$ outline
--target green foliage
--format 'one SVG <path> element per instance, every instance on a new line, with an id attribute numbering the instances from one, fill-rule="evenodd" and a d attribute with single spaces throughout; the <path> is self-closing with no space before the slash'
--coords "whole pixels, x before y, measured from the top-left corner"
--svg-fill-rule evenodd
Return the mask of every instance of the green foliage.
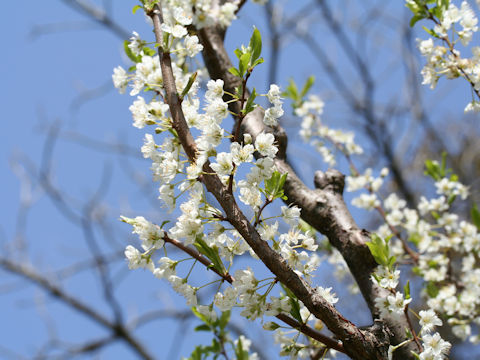
<path id="1" fill-rule="evenodd" d="M 480 212 L 476 204 L 475 203 L 471 210 L 471 215 L 472 223 L 476 226 L 479 231 L 480 229 Z"/>
<path id="2" fill-rule="evenodd" d="M 228 339 L 227 333 L 225 329 L 230 319 L 230 311 L 222 312 L 222 315 L 214 321 L 213 321 L 198 311 L 196 307 L 192 307 L 192 311 L 203 323 L 195 327 L 194 331 L 203 331 L 212 332 L 214 336 L 211 345 L 206 346 L 204 345 L 197 345 L 188 360 L 203 360 L 209 358 L 212 354 L 214 359 L 216 359 L 221 355 L 223 345 Z M 248 360 L 248 352 L 246 358 Z M 234 350 L 237 354 L 237 349 Z"/>
<path id="3" fill-rule="evenodd" d="M 275 322 L 268 322 L 266 323 L 262 326 L 264 330 L 271 331 L 273 331 L 281 327 L 280 325 Z"/>
<path id="4" fill-rule="evenodd" d="M 299 91 L 297 86 L 293 79 L 290 79 L 288 85 L 285 90 L 282 94 L 285 97 L 292 99 L 293 103 L 292 106 L 294 109 L 301 106 L 304 100 L 304 98 L 313 85 L 315 81 L 315 77 L 313 75 L 308 77 L 304 85 L 303 86 L 301 91 Z"/>
<path id="5" fill-rule="evenodd" d="M 299 228 L 302 232 L 307 233 L 312 237 L 315 239 L 316 239 L 316 229 L 312 226 L 300 218 L 299 221 L 299 225 L 298 223 Z"/>
<path id="6" fill-rule="evenodd" d="M 439 290 L 437 286 L 434 284 L 435 283 L 431 281 L 427 283 L 426 288 L 427 293 L 429 297 L 434 298 L 439 294 Z"/>
<path id="7" fill-rule="evenodd" d="M 271 178 L 264 181 L 265 185 L 265 189 L 259 189 L 266 197 L 270 202 L 278 198 L 285 200 L 288 200 L 284 193 L 283 189 L 288 173 L 281 174 L 280 172 L 276 171 L 272 174 Z"/>
<path id="8" fill-rule="evenodd" d="M 425 19 L 435 19 L 442 20 L 444 12 L 448 9 L 449 4 L 449 0 L 414 0 L 406 2 L 406 6 L 412 11 L 413 15 L 410 21 L 410 27 L 412 27 L 419 21 Z M 437 34 L 432 30 L 422 27 L 431 35 L 437 37 Z"/>
<path id="9" fill-rule="evenodd" d="M 183 90 L 180 96 L 181 99 L 183 99 L 188 93 L 196 79 L 198 74 L 198 73 L 196 70 L 190 77 L 187 84 Z"/>
<path id="10" fill-rule="evenodd" d="M 416 232 L 409 235 L 408 241 L 413 243 L 416 246 L 418 246 L 421 240 L 421 237 L 419 233 Z"/>
<path id="11" fill-rule="evenodd" d="M 243 114 L 245 115 L 249 113 L 255 109 L 256 105 L 254 102 L 254 101 L 258 94 L 256 92 L 255 88 L 253 88 L 252 92 L 249 97 L 246 103 L 245 107 L 242 111 Z"/>
<path id="12" fill-rule="evenodd" d="M 135 14 L 138 10 L 144 8 L 140 5 L 135 5 L 132 9 L 132 13 Z"/>
<path id="13" fill-rule="evenodd" d="M 219 250 L 217 246 L 209 246 L 200 238 L 198 236 L 194 244 L 198 251 L 209 259 L 212 263 L 210 266 L 222 274 L 225 274 L 226 272 L 225 268 L 219 254 Z"/>
<path id="14" fill-rule="evenodd" d="M 440 165 L 437 160 L 425 160 L 425 169 L 424 174 L 430 176 L 433 180 L 438 181 L 447 176 L 452 170 L 446 168 L 446 159 L 447 153 L 443 151 Z M 459 178 L 453 173 L 451 180 L 456 180 Z"/>
<path id="15" fill-rule="evenodd" d="M 130 41 L 126 40 L 124 42 L 124 49 L 125 53 L 129 59 L 135 63 L 138 63 L 142 61 L 142 56 L 138 55 L 135 55 L 132 51 L 128 46 Z"/>
<path id="16" fill-rule="evenodd" d="M 243 346 L 241 338 L 239 338 L 238 341 L 237 345 L 235 349 L 235 353 L 236 357 L 237 360 L 248 360 L 248 352 L 243 349 Z"/>
<path id="17" fill-rule="evenodd" d="M 377 263 L 386 267 L 393 270 L 393 266 L 396 260 L 395 256 L 390 256 L 389 245 L 389 241 L 391 237 L 386 237 L 388 238 L 384 239 L 375 234 L 371 234 L 371 241 L 366 243 L 372 255 Z"/>
<path id="18" fill-rule="evenodd" d="M 290 289 L 282 284 L 281 285 L 282 287 L 285 292 L 287 297 L 289 298 L 289 302 L 291 306 L 290 315 L 299 322 L 303 324 L 303 321 L 300 312 L 300 304 L 298 299 L 297 298 Z"/>
<path id="19" fill-rule="evenodd" d="M 255 27 L 253 33 L 250 39 L 249 45 L 246 49 L 243 45 L 241 48 L 237 48 L 234 52 L 239 61 L 238 68 L 233 67 L 229 69 L 229 72 L 238 77 L 243 78 L 246 74 L 250 75 L 250 74 L 257 65 L 261 64 L 264 60 L 260 56 L 262 48 L 262 44 L 261 35 L 258 29 Z"/>
<path id="20" fill-rule="evenodd" d="M 404 290 L 405 298 L 406 299 L 410 299 L 411 297 L 410 286 L 410 282 L 408 279 L 407 282 L 403 289 Z"/>

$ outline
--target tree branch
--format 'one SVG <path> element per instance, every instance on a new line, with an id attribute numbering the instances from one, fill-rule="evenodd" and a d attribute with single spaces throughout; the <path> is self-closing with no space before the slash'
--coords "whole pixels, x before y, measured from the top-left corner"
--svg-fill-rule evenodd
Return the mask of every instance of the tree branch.
<path id="1" fill-rule="evenodd" d="M 375 299 L 388 296 L 387 291 L 374 284 L 370 279 L 370 275 L 377 265 L 365 243 L 370 240 L 369 232 L 359 229 L 347 208 L 342 196 L 343 188 L 343 175 L 335 170 L 330 170 L 325 173 L 317 171 L 315 175 L 315 182 L 317 189 L 313 190 L 308 188 L 299 178 L 286 160 L 286 149 L 288 140 L 285 132 L 279 125 L 274 129 L 267 128 L 263 123 L 264 111 L 258 106 L 253 112 L 249 113 L 242 123 L 242 131 L 251 135 L 253 139 L 263 131 L 273 132 L 280 147 L 274 163 L 279 171 L 288 175 L 284 188 L 288 204 L 295 204 L 302 209 L 301 217 L 318 231 L 327 236 L 331 244 L 340 251 L 357 283 L 374 319 L 378 319 L 379 313 L 375 306 Z M 206 66 L 212 79 L 220 79 L 224 81 L 226 91 L 231 92 L 239 85 L 240 80 L 227 71 L 233 65 L 224 47 L 220 29 L 213 27 L 200 29 L 199 34 L 201 42 L 204 47 L 203 55 Z M 408 325 L 405 319 L 386 318 L 385 321 L 391 333 L 391 343 L 397 344 L 403 341 L 405 329 Z M 395 352 L 406 359 L 411 357 L 409 346 L 405 346 Z M 377 351 L 372 349 L 371 354 L 383 351 L 379 348 L 385 345 L 380 335 Z M 232 101 L 230 110 L 234 113 L 238 113 L 237 105 Z M 377 330 L 380 326 L 374 325 Z"/>
<path id="2" fill-rule="evenodd" d="M 228 220 L 242 236 L 261 260 L 278 279 L 293 292 L 296 296 L 316 318 L 322 320 L 327 327 L 331 331 L 342 341 L 347 354 L 354 359 L 374 359 L 385 358 L 389 342 L 384 342 L 385 334 L 375 334 L 365 330 L 361 330 L 345 318 L 313 288 L 296 274 L 287 264 L 285 260 L 264 241 L 236 204 L 235 199 L 228 191 L 210 168 L 208 160 L 204 166 L 204 174 L 198 179 L 204 183 L 209 192 L 213 194 L 225 212 Z M 166 98 L 173 121 L 173 126 L 190 161 L 194 161 L 196 156 L 196 146 L 185 119 L 175 84 L 171 63 L 170 54 L 159 46 L 159 55 Z M 160 46 L 163 42 L 163 36 L 161 28 L 162 16 L 161 7 L 157 4 L 153 10 L 147 14 L 153 19 L 156 41 Z M 361 242 L 364 249 L 368 252 L 367 247 Z M 222 41 L 220 45 L 225 53 Z"/>
<path id="3" fill-rule="evenodd" d="M 111 331 L 114 336 L 126 342 L 142 359 L 149 360 L 153 360 L 154 359 L 146 350 L 130 333 L 122 324 L 112 322 L 101 314 L 72 296 L 68 294 L 57 286 L 28 267 L 17 264 L 5 258 L 0 258 L 0 267 L 7 271 L 22 277 L 27 280 L 34 283 L 39 286 L 52 296 L 60 300 L 64 303 L 78 312 L 81 313 L 110 331 Z"/>

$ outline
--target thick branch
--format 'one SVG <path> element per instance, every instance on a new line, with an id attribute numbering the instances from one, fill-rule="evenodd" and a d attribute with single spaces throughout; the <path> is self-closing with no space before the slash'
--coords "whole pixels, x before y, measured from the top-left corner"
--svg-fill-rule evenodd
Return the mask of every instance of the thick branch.
<path id="1" fill-rule="evenodd" d="M 198 178 L 205 184 L 208 191 L 213 194 L 225 212 L 227 219 L 241 235 L 261 260 L 278 279 L 282 283 L 290 289 L 315 317 L 323 321 L 327 328 L 335 334 L 343 343 L 347 354 L 354 359 L 385 359 L 386 350 L 385 346 L 379 346 L 379 341 L 373 333 L 361 330 L 345 318 L 313 288 L 296 274 L 279 254 L 270 248 L 267 242 L 263 241 L 254 227 L 240 210 L 233 196 L 223 185 L 219 179 L 210 168 L 208 160 L 204 166 L 205 174 Z M 170 55 L 159 46 L 159 55 L 167 101 L 173 121 L 174 127 L 178 134 L 181 143 L 190 161 L 194 161 L 196 156 L 196 147 L 183 114 L 172 71 Z M 161 45 L 163 41 L 163 35 L 161 29 L 161 8 L 157 5 L 153 11 L 147 15 L 152 17 L 155 35 L 157 43 Z"/>
<path id="2" fill-rule="evenodd" d="M 279 126 L 272 130 L 263 125 L 264 110 L 258 107 L 242 121 L 242 132 L 251 134 L 253 139 L 263 131 L 273 132 L 276 137 L 279 147 L 279 151 L 275 160 L 276 167 L 281 173 L 289 173 L 284 188 L 288 203 L 298 205 L 302 210 L 302 218 L 323 234 L 327 236 L 332 245 L 340 251 L 357 283 L 374 319 L 380 316 L 374 302 L 376 298 L 388 296 L 386 290 L 374 285 L 370 279 L 370 275 L 377 265 L 365 243 L 370 240 L 368 231 L 359 229 L 347 208 L 342 196 L 343 188 L 343 176 L 338 171 L 330 170 L 325 173 L 317 172 L 315 176 L 316 190 L 309 189 L 299 178 L 286 160 L 286 153 L 287 139 L 285 131 Z M 202 44 L 204 48 L 203 54 L 205 63 L 212 79 L 222 79 L 225 84 L 225 90 L 231 93 L 241 80 L 230 74 L 228 70 L 232 65 L 224 47 L 221 32 L 215 27 L 201 29 L 199 33 Z M 405 319 L 385 319 L 388 327 L 393 334 L 391 342 L 397 344 L 403 341 L 407 324 Z M 411 357 L 408 345 L 396 351 L 407 359 Z M 238 113 L 234 102 L 230 111 Z M 380 347 L 384 345 L 380 340 L 378 352 L 381 352 Z"/>
<path id="3" fill-rule="evenodd" d="M 285 314 L 280 314 L 275 317 L 293 328 L 298 330 L 304 334 L 324 344 L 329 348 L 331 348 L 344 353 L 345 351 L 341 343 L 313 329 L 306 324 L 302 324 Z M 190 247 L 186 246 L 181 242 L 165 235 L 163 239 L 166 242 L 170 243 L 191 256 L 207 267 L 211 265 L 211 261 L 205 257 L 196 250 Z M 234 278 L 228 273 L 223 274 L 214 268 L 211 269 L 224 280 L 233 284 Z"/>

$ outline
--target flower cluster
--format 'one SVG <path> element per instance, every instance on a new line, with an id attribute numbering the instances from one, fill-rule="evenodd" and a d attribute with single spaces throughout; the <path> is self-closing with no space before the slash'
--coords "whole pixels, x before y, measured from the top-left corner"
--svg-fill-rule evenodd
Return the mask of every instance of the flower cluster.
<path id="1" fill-rule="evenodd" d="M 468 188 L 459 182 L 455 176 L 445 177 L 437 175 L 435 185 L 437 196 L 430 199 L 422 196 L 416 210 L 406 207 L 406 202 L 393 193 L 380 203 L 377 196 L 377 205 L 382 209 L 385 223 L 376 232 L 383 237 L 399 236 L 407 239 L 417 252 L 415 271 L 425 282 L 425 295 L 430 310 L 442 315 L 452 327 L 453 333 L 462 340 L 469 339 L 473 342 L 478 342 L 478 335 L 472 335 L 472 326 L 480 321 L 480 288 L 479 284 L 480 268 L 475 258 L 480 250 L 480 234 L 476 226 L 464 220 L 460 220 L 458 215 L 450 212 L 451 205 L 456 198 L 466 199 L 468 195 Z M 372 279 L 384 288 L 394 288 L 398 283 L 398 271 L 379 267 Z M 372 191 L 379 189 L 370 185 L 375 181 L 371 176 L 371 172 L 367 170 L 366 175 L 359 180 L 347 179 L 347 190 L 357 190 L 362 186 Z M 432 358 L 441 359 L 440 354 L 448 350 L 450 345 L 435 339 L 440 335 L 436 334 L 433 338 L 426 334 L 427 342 L 433 342 L 443 350 L 426 350 L 422 358 L 428 359 Z M 395 303 L 401 304 L 401 297 L 396 298 L 392 296 L 385 299 L 378 299 L 378 306 L 384 311 L 395 313 Z M 400 241 L 392 241 L 392 252 L 402 260 L 409 257 Z M 432 166 L 439 168 L 438 162 L 431 162 Z M 432 352 L 438 357 L 430 357 Z M 401 306 L 396 310 L 400 313 Z M 424 334 L 430 331 L 422 330 Z"/>
<path id="2" fill-rule="evenodd" d="M 284 112 L 282 108 L 282 100 L 280 96 L 281 92 L 279 87 L 272 83 L 267 95 L 269 102 L 274 106 L 269 108 L 265 111 L 264 122 L 267 126 L 274 127 L 277 123 L 277 119 L 283 116 Z"/>
<path id="3" fill-rule="evenodd" d="M 183 270 L 187 263 L 167 256 L 158 257 L 157 251 L 172 241 L 181 242 L 182 246 L 195 247 L 201 255 L 212 261 L 212 265 L 219 275 L 224 274 L 235 265 L 235 257 L 248 254 L 255 258 L 255 253 L 235 229 L 224 227 L 222 211 L 208 203 L 205 189 L 198 179 L 205 174 L 218 176 L 224 187 L 244 205 L 247 211 L 253 211 L 258 232 L 298 275 L 310 283 L 313 274 L 320 264 L 320 258 L 313 253 L 318 248 L 311 233 L 302 230 L 299 223 L 300 209 L 295 206 L 283 206 L 278 216 L 266 217 L 262 214 L 263 208 L 284 193 L 277 187 L 278 175 L 274 160 L 278 150 L 273 133 L 265 131 L 255 135 L 254 141 L 251 135 L 245 133 L 242 140 L 234 138 L 224 130 L 222 123 L 230 114 L 222 80 L 207 80 L 203 99 L 199 95 L 202 71 L 189 71 L 184 56 L 195 56 L 201 48 L 195 35 L 188 35 L 187 26 L 192 24 L 199 28 L 215 21 L 225 25 L 231 20 L 235 3 L 224 3 L 216 13 L 208 9 L 210 2 L 195 2 L 195 11 L 190 7 L 167 1 L 163 5 L 164 21 L 162 28 L 164 35 L 163 51 L 170 51 L 177 92 L 183 96 L 181 106 L 187 124 L 194 136 L 196 155 L 189 164 L 184 160 L 187 156 L 173 128 L 169 107 L 165 101 L 165 90 L 158 56 L 153 54 L 136 32 L 132 38 L 128 47 L 135 57 L 135 65 L 131 74 L 120 67 L 114 69 L 113 82 L 122 94 L 130 84 L 130 95 L 137 96 L 130 108 L 133 118 L 133 127 L 152 129 L 154 133 L 147 133 L 141 150 L 144 158 L 151 160 L 153 179 L 159 183 L 159 199 L 172 210 L 178 207 L 181 212 L 172 226 L 161 228 L 140 217 L 133 219 L 122 217 L 123 221 L 132 225 L 142 241 L 143 252 L 130 245 L 124 250 L 131 269 L 140 268 L 150 270 L 155 277 L 168 281 L 176 292 L 185 298 L 187 305 L 193 306 L 205 316 L 212 319 L 216 316 L 213 306 L 222 311 L 228 311 L 235 307 L 241 308 L 241 315 L 250 320 L 291 312 L 292 298 L 282 293 L 276 279 L 257 280 L 251 268 L 235 270 L 231 286 L 219 287 L 209 305 L 199 305 L 197 294 L 205 285 L 193 283 L 199 280 L 190 276 L 195 263 L 185 276 Z M 266 96 L 273 107 L 266 109 L 264 121 L 267 126 L 275 126 L 278 118 L 283 115 L 281 91 L 278 85 L 272 84 Z M 332 304 L 338 301 L 330 288 L 316 287 L 319 294 Z M 286 232 L 279 232 L 279 219 L 289 227 Z M 242 345 L 248 348 L 248 341 L 242 338 Z M 138 96 L 141 91 L 151 96 L 148 101 L 146 95 Z M 224 13 L 224 19 L 211 16 Z M 202 17 L 202 10 L 209 15 Z M 296 335 L 290 342 L 296 343 Z"/>
<path id="4" fill-rule="evenodd" d="M 435 87 L 439 79 L 443 76 L 449 79 L 461 77 L 465 78 L 471 85 L 477 95 L 477 100 L 473 99 L 465 108 L 465 112 L 471 111 L 480 112 L 479 94 L 480 86 L 480 47 L 475 46 L 471 48 L 472 56 L 468 58 L 462 56 L 460 50 L 455 47 L 459 42 L 466 47 L 471 43 L 473 34 L 478 31 L 478 20 L 474 12 L 466 0 L 462 2 L 459 8 L 450 0 L 448 7 L 441 12 L 441 16 L 437 19 L 431 15 L 430 19 L 435 22 L 435 26 L 429 32 L 432 37 L 425 40 L 418 40 L 418 48 L 427 61 L 421 72 L 423 79 L 423 84 L 429 84 L 432 89 Z M 414 9 L 416 5 L 414 0 L 407 0 L 407 5 Z M 435 39 L 439 39 L 442 44 L 436 44 Z"/>
<path id="5" fill-rule="evenodd" d="M 214 25 L 228 26 L 235 17 L 238 2 L 180 1 L 162 1 L 163 15 L 161 50 L 172 55 L 172 68 L 181 110 L 194 140 L 190 157 L 182 146 L 167 103 L 159 57 L 135 31 L 126 51 L 135 63 L 130 74 L 121 67 L 114 68 L 113 82 L 122 94 L 131 85 L 130 95 L 137 96 L 130 108 L 134 127 L 152 129 L 152 133 L 147 133 L 141 150 L 144 158 L 151 160 L 153 179 L 159 183 L 159 199 L 172 210 L 178 206 L 180 211 L 174 224 L 158 226 L 140 217 L 123 219 L 140 238 L 142 251 L 130 245 L 126 247 L 125 254 L 130 269 L 143 268 L 151 271 L 155 277 L 166 280 L 207 323 L 217 321 L 215 307 L 225 313 L 236 307 L 241 308 L 241 315 L 250 320 L 290 313 L 302 324 L 317 321 L 285 287 L 282 292 L 277 278 L 257 279 L 252 268 L 237 268 L 236 258 L 241 255 L 258 257 L 221 210 L 209 203 L 202 179 L 214 176 L 223 191 L 253 216 L 251 222 L 264 242 L 279 255 L 284 262 L 309 284 L 321 261 L 316 253 L 318 246 L 313 235 L 299 224 L 300 210 L 297 206 L 283 206 L 277 216 L 264 216 L 263 209 L 277 198 L 284 198 L 282 178 L 274 163 L 278 150 L 274 135 L 267 129 L 254 136 L 228 133 L 221 124 L 230 116 L 229 103 L 236 101 L 246 106 L 236 116 L 241 121 L 248 112 L 254 110 L 255 89 L 247 100 L 244 95 L 225 93 L 223 80 L 202 81 L 202 71 L 192 71 L 186 57 L 195 57 L 203 48 L 195 34 L 188 29 Z M 480 270 L 479 266 L 480 234 L 476 226 L 449 212 L 453 200 L 468 197 L 468 190 L 455 176 L 437 175 L 435 185 L 438 197 L 429 200 L 423 196 L 415 210 L 395 194 L 383 198 L 377 194 L 389 172 L 384 168 L 377 178 L 369 168 L 361 175 L 352 165 L 353 175 L 346 178 L 347 191 L 367 191 L 352 200 L 353 205 L 369 210 L 377 209 L 384 222 L 369 246 L 379 265 L 370 278 L 386 295 L 374 302 L 383 318 L 407 317 L 411 300 L 408 285 L 399 292 L 400 274 L 398 263 L 407 260 L 416 262 L 414 270 L 425 282 L 424 296 L 429 309 L 421 311 L 418 316 L 421 329 L 418 337 L 411 328 L 411 336 L 404 342 L 415 341 L 424 343 L 419 359 L 444 359 L 451 347 L 435 330 L 445 319 L 459 338 L 479 341 L 478 335 L 472 335 L 472 325 L 480 322 Z M 303 139 L 315 146 L 329 165 L 335 165 L 334 148 L 344 154 L 352 166 L 351 154 L 362 154 L 362 148 L 354 143 L 354 135 L 329 128 L 321 120 L 324 104 L 317 96 L 311 95 L 306 100 L 295 98 L 294 113 L 303 119 L 300 133 Z M 428 61 L 423 71 L 425 83 L 435 84 L 440 76 L 467 78 L 475 89 L 480 88 L 479 47 L 471 60 L 463 60 L 453 46 L 434 46 L 433 38 L 418 44 Z M 459 9 L 450 3 L 433 31 L 438 38 L 451 45 L 446 33 L 458 22 L 463 28 L 455 33 L 463 44 L 469 44 L 478 21 L 465 1 Z M 197 260 L 211 267 L 219 277 L 215 282 L 222 282 L 208 305 L 198 305 L 197 293 L 210 284 L 196 284 L 190 275 Z M 255 66 L 260 63 L 261 41 L 255 31 L 250 46 L 237 51 L 240 67 L 229 69 L 232 74 L 241 78 L 244 86 Z M 276 330 L 275 341 L 281 344 L 282 354 L 302 358 L 312 355 L 312 345 L 298 343 L 298 330 L 282 331 L 273 323 L 265 323 L 268 330 Z M 265 111 L 264 124 L 274 128 L 284 111 L 280 87 L 272 83 L 266 95 L 272 106 Z M 191 258 L 178 260 L 164 256 L 158 258 L 158 252 L 168 242 L 190 248 Z M 327 303 L 335 304 L 338 300 L 332 289 L 316 286 L 316 291 Z M 329 259 L 345 274 L 346 264 L 335 251 Z M 241 351 L 249 352 L 249 340 L 240 337 L 235 344 Z M 192 258 L 196 260 L 185 276 L 179 264 Z M 204 98 L 198 95 L 201 84 L 206 85 Z M 149 13 L 151 1 L 143 0 L 142 5 Z M 142 90 L 151 97 L 138 96 Z M 392 354 L 403 343 L 391 348 Z"/>
<path id="6" fill-rule="evenodd" d="M 340 130 L 330 128 L 322 122 L 321 117 L 323 113 L 324 103 L 317 95 L 309 95 L 308 99 L 295 109 L 295 115 L 302 118 L 300 134 L 304 141 L 309 143 L 315 147 L 317 151 L 321 154 L 324 161 L 332 167 L 336 164 L 335 156 L 330 148 L 326 145 L 325 141 L 333 144 L 334 148 L 339 150 L 348 155 L 363 153 L 363 149 L 354 142 L 354 134 L 350 132 L 344 132 Z"/>

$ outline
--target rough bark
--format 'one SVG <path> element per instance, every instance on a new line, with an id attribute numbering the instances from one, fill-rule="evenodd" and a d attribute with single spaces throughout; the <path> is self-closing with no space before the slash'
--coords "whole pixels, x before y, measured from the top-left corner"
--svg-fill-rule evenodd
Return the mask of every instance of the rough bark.
<path id="1" fill-rule="evenodd" d="M 242 133 L 249 133 L 254 138 L 263 131 L 271 132 L 275 135 L 279 150 L 275 162 L 278 170 L 283 173 L 287 172 L 288 176 L 284 188 L 285 193 L 288 197 L 287 204 L 294 204 L 302 208 L 301 217 L 318 231 L 326 236 L 332 245 L 340 251 L 357 283 L 375 321 L 370 334 L 376 333 L 381 335 L 376 340 L 380 347 L 384 346 L 384 335 L 389 334 L 389 343 L 397 344 L 403 341 L 405 337 L 405 330 L 408 326 L 407 320 L 403 318 L 389 318 L 383 319 L 386 325 L 386 329 L 379 330 L 382 323 L 379 319 L 379 314 L 374 304 L 376 298 L 385 297 L 390 293 L 371 282 L 370 275 L 377 265 L 365 243 L 370 240 L 369 232 L 359 228 L 353 219 L 343 199 L 344 176 L 336 170 L 329 170 L 325 173 L 316 171 L 314 181 L 316 189 L 310 189 L 303 183 L 288 163 L 286 158 L 287 136 L 284 130 L 279 125 L 274 129 L 267 128 L 263 123 L 264 110 L 258 107 L 242 121 L 241 128 Z M 239 86 L 241 81 L 227 70 L 233 66 L 223 44 L 224 32 L 221 28 L 214 27 L 200 29 L 199 34 L 201 42 L 204 47 L 203 54 L 205 64 L 212 79 L 223 79 L 225 91 L 234 93 L 235 87 Z M 395 358 L 402 359 L 408 359 L 412 358 L 411 350 L 419 352 L 414 344 L 410 343 L 398 349 L 395 353 Z M 239 113 L 238 103 L 231 103 L 231 112 Z"/>

